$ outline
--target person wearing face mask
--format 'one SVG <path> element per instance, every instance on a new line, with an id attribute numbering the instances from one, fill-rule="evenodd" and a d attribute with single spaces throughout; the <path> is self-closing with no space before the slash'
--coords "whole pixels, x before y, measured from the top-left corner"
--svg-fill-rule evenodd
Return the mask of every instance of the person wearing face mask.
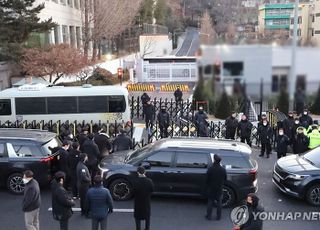
<path id="1" fill-rule="evenodd" d="M 253 125 L 252 124 L 249 120 L 248 122 L 246 115 L 242 115 L 241 120 L 238 125 L 238 136 L 240 136 L 241 142 L 244 143 L 246 142 L 251 148 L 251 134 Z"/>
<path id="2" fill-rule="evenodd" d="M 235 138 L 236 131 L 238 126 L 238 120 L 236 118 L 236 113 L 234 112 L 232 112 L 231 116 L 228 117 L 225 122 L 226 130 L 226 139 L 230 139 L 234 140 Z"/>
<path id="3" fill-rule="evenodd" d="M 38 182 L 34 179 L 33 178 L 33 172 L 29 170 L 28 170 L 23 173 L 23 182 L 25 185 L 24 195 L 22 205 L 22 209 L 24 213 L 25 225 L 26 229 L 29 230 L 39 230 L 39 210 L 41 203 L 40 191 Z"/>
<path id="4" fill-rule="evenodd" d="M 167 138 L 168 136 L 168 129 L 170 122 L 170 116 L 168 112 L 166 111 L 166 107 L 161 107 L 161 111 L 158 113 L 157 117 L 159 125 L 160 130 L 160 134 L 161 138 Z"/>
<path id="5" fill-rule="evenodd" d="M 302 127 L 298 127 L 297 129 L 297 133 L 294 137 L 293 142 L 293 150 L 294 154 L 300 154 L 306 152 L 308 149 L 309 143 L 309 139 L 304 133 L 304 128 Z"/>
<path id="6" fill-rule="evenodd" d="M 277 151 L 277 155 L 278 159 L 282 157 L 286 156 L 287 151 L 287 147 L 289 144 L 289 139 L 284 133 L 284 132 L 283 128 L 280 128 L 276 140 L 277 145 L 276 149 Z"/>
<path id="7" fill-rule="evenodd" d="M 195 115 L 194 120 L 195 125 L 197 129 L 197 135 L 200 136 L 206 136 L 205 134 L 208 122 L 207 124 L 208 115 L 203 111 L 203 107 L 201 106 L 200 105 L 199 110 Z"/>
<path id="8" fill-rule="evenodd" d="M 88 158 L 87 154 L 83 153 L 81 153 L 79 158 L 80 158 L 76 168 L 77 176 L 77 183 L 78 191 L 80 199 L 81 214 L 86 216 L 89 214 L 88 213 L 85 206 L 85 201 L 87 192 L 91 184 L 91 176 L 89 171 L 85 163 L 88 159 Z"/>
<path id="9" fill-rule="evenodd" d="M 272 129 L 269 124 L 269 123 L 266 119 L 264 120 L 263 120 L 262 124 L 258 129 L 258 133 L 259 139 L 261 143 L 261 152 L 259 156 L 259 157 L 263 157 L 266 151 L 267 158 L 269 158 L 269 156 L 271 153 L 271 141 L 273 133 Z"/>
<path id="10" fill-rule="evenodd" d="M 295 118 L 294 121 L 294 127 L 292 131 L 292 136 L 295 136 L 297 133 L 297 129 L 300 127 L 302 127 L 300 124 L 299 118 Z"/>
<path id="11" fill-rule="evenodd" d="M 308 127 L 311 126 L 313 124 L 313 120 L 309 114 L 308 111 L 308 109 L 305 109 L 302 115 L 299 119 L 300 125 L 304 127 L 306 129 L 310 128 Z"/>
<path id="12" fill-rule="evenodd" d="M 308 134 L 309 141 L 309 145 L 308 147 L 309 149 L 313 149 L 319 146 L 320 146 L 320 133 L 318 129 L 318 126 L 314 124 L 314 125 L 310 126 L 312 127 L 312 129 L 311 133 Z"/>
<path id="13" fill-rule="evenodd" d="M 289 112 L 288 115 L 288 116 L 283 122 L 283 127 L 285 135 L 289 138 L 290 142 L 291 144 L 292 142 L 294 137 L 293 134 L 294 134 L 293 130 L 295 126 L 295 121 L 293 116 L 293 112 Z"/>

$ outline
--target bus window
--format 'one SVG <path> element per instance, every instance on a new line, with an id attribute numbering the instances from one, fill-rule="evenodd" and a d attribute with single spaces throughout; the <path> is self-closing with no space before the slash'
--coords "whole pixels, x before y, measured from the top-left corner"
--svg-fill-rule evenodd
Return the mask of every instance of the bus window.
<path id="1" fill-rule="evenodd" d="M 81 113 L 104 113 L 108 112 L 108 97 L 106 96 L 89 96 L 87 97 L 78 97 L 79 108 L 78 112 Z"/>
<path id="2" fill-rule="evenodd" d="M 11 115 L 11 103 L 10 99 L 4 99 L 0 100 L 0 115 Z"/>
<path id="3" fill-rule="evenodd" d="M 126 107 L 126 103 L 125 98 L 124 96 L 109 96 L 109 110 L 107 110 L 111 113 L 120 112 L 125 112 Z"/>
<path id="4" fill-rule="evenodd" d="M 77 98 L 75 97 L 48 97 L 47 100 L 48 114 L 68 114 L 77 113 Z"/>
<path id="5" fill-rule="evenodd" d="M 16 113 L 18 115 L 22 115 L 41 114 L 47 114 L 46 107 L 46 98 L 42 97 L 36 98 L 37 97 L 30 98 L 17 98 L 15 99 Z"/>

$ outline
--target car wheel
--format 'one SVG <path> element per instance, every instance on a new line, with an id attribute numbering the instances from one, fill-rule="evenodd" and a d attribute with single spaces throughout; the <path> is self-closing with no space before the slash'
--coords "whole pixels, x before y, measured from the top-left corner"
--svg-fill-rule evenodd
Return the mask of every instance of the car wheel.
<path id="1" fill-rule="evenodd" d="M 306 197 L 308 203 L 314 206 L 320 206 L 320 184 L 319 184 L 311 186 L 311 187 L 307 190 Z"/>
<path id="2" fill-rule="evenodd" d="M 223 187 L 223 191 L 222 206 L 225 207 L 229 207 L 235 203 L 235 195 L 234 191 L 229 187 L 225 186 Z"/>
<path id="3" fill-rule="evenodd" d="M 132 196 L 132 191 L 133 189 L 131 183 L 125 179 L 116 179 L 110 184 L 109 188 L 112 196 L 114 200 L 121 201 L 127 200 L 131 198 Z"/>
<path id="4" fill-rule="evenodd" d="M 9 191 L 15 194 L 23 194 L 25 187 L 25 183 L 24 185 L 22 178 L 23 180 L 23 175 L 20 173 L 15 173 L 11 175 L 10 175 L 7 180 L 7 187 Z"/>

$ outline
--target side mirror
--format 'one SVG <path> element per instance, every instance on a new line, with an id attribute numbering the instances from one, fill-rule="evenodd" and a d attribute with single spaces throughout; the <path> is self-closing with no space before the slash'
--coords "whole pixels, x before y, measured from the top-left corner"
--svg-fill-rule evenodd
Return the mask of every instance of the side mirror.
<path id="1" fill-rule="evenodd" d="M 151 169 L 151 164 L 149 162 L 143 161 L 140 165 L 140 166 L 145 168 L 146 170 Z"/>

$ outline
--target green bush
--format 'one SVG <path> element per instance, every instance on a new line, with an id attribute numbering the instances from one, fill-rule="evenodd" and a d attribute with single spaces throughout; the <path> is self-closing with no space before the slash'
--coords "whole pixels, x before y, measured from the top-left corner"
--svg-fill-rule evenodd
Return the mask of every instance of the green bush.
<path id="1" fill-rule="evenodd" d="M 289 96 L 286 90 L 285 89 L 281 89 L 280 93 L 278 97 L 278 101 L 277 106 L 280 112 L 282 112 L 286 114 L 288 114 L 289 108 Z"/>
<path id="2" fill-rule="evenodd" d="M 215 116 L 220 119 L 226 119 L 229 115 L 230 117 L 231 110 L 232 112 L 231 106 L 230 99 L 225 91 L 223 91 L 222 95 L 220 97 L 219 101 L 217 103 L 217 108 L 215 112 Z"/>
<path id="3" fill-rule="evenodd" d="M 316 97 L 314 99 L 310 109 L 313 114 L 315 114 L 319 115 L 320 113 L 320 87 L 319 87 Z"/>

